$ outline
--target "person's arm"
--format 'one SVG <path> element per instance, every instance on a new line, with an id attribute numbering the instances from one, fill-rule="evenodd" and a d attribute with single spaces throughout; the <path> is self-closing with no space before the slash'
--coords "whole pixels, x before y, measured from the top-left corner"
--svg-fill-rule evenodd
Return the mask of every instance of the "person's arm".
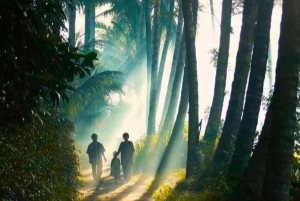
<path id="1" fill-rule="evenodd" d="M 88 156 L 89 158 L 89 162 L 91 162 L 90 148 L 90 146 L 89 144 L 87 151 Z"/>
<path id="2" fill-rule="evenodd" d="M 122 149 L 122 142 L 121 141 L 117 154 L 116 158 L 118 156 Z"/>

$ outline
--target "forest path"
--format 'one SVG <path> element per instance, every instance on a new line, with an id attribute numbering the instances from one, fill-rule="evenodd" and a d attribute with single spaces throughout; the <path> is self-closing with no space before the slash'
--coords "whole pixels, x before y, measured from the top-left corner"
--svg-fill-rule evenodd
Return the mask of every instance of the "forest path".
<path id="1" fill-rule="evenodd" d="M 151 194 L 147 192 L 147 188 L 152 180 L 139 175 L 140 176 L 135 176 L 128 182 L 124 182 L 123 180 L 119 183 L 115 183 L 112 177 L 109 176 L 109 168 L 105 168 L 103 173 L 102 180 L 100 183 L 95 182 L 92 177 L 91 169 L 88 169 L 81 172 L 82 178 L 82 185 L 79 191 L 81 193 L 80 200 L 85 201 L 152 201 Z"/>

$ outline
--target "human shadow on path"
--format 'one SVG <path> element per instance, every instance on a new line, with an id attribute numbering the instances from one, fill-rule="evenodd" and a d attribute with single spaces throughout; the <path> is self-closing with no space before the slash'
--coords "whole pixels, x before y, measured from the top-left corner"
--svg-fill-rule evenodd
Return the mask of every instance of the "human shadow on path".
<path id="1" fill-rule="evenodd" d="M 98 195 L 99 196 L 110 192 L 113 191 L 123 185 L 120 183 L 114 183 L 114 179 L 109 176 L 105 176 L 107 177 L 102 178 L 95 187 L 95 188 L 92 194 L 86 197 L 83 201 L 93 201 L 97 200 Z"/>
<path id="2" fill-rule="evenodd" d="M 133 185 L 129 185 L 124 189 L 116 194 L 116 196 L 114 196 L 110 197 L 109 201 L 118 201 L 128 195 L 132 192 L 139 186 L 143 184 L 144 180 L 145 179 L 141 176 Z"/>

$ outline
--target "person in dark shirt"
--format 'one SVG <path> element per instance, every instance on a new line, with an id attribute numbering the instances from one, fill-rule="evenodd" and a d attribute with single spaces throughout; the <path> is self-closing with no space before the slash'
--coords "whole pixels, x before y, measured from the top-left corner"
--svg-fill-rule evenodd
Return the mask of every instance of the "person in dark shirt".
<path id="1" fill-rule="evenodd" d="M 123 136 L 124 141 L 122 142 L 121 143 L 118 150 L 117 155 L 120 153 L 121 153 L 121 163 L 123 171 L 125 181 L 126 180 L 128 180 L 130 176 L 131 169 L 133 161 L 133 154 L 135 150 L 132 142 L 127 139 L 129 139 L 129 135 L 128 133 L 124 133 Z"/>
<path id="2" fill-rule="evenodd" d="M 113 154 L 113 158 L 111 162 L 111 173 L 110 175 L 114 177 L 115 181 L 116 184 L 119 181 L 120 177 L 120 161 L 118 157 L 117 159 L 117 151 L 114 151 Z"/>
<path id="3" fill-rule="evenodd" d="M 87 153 L 89 157 L 89 163 L 92 164 L 92 172 L 94 180 L 97 181 L 101 179 L 102 171 L 102 155 L 106 163 L 106 158 L 104 154 L 105 150 L 104 146 L 99 142 L 97 140 L 98 136 L 94 133 L 91 137 L 93 141 L 93 142 L 89 144 L 87 151 Z"/>

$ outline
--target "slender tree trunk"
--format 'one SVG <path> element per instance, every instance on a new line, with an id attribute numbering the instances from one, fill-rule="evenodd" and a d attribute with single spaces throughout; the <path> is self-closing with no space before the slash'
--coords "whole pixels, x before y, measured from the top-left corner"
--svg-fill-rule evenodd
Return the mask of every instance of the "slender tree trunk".
<path id="1" fill-rule="evenodd" d="M 269 152 L 267 160 L 266 171 L 262 196 L 262 200 L 271 201 L 286 201 L 290 200 L 289 196 L 291 180 L 291 175 L 293 163 L 294 141 L 295 120 L 297 101 L 297 93 L 299 77 L 300 57 L 300 4 L 299 0 L 287 0 L 283 2 L 283 9 L 281 27 L 281 32 L 279 42 L 278 58 L 276 72 L 276 78 L 273 96 L 271 102 L 274 102 L 271 105 L 273 112 L 273 122 L 271 129 L 271 133 L 269 145 Z"/>
<path id="2" fill-rule="evenodd" d="M 192 0 L 192 6 L 193 20 L 193 24 L 195 28 L 195 33 L 196 35 L 197 28 L 198 16 L 199 0 Z"/>
<path id="3" fill-rule="evenodd" d="M 213 0 L 210 0 L 210 4 L 211 16 L 212 30 L 213 37 L 213 41 L 214 43 L 215 35 L 215 20 L 214 5 Z"/>
<path id="4" fill-rule="evenodd" d="M 253 145 L 258 119 L 263 91 L 268 56 L 268 52 L 270 37 L 271 20 L 274 0 L 265 0 L 260 2 L 258 12 L 257 23 L 255 31 L 255 39 L 252 59 L 251 68 L 246 99 L 243 115 L 239 131 L 236 142 L 235 149 L 229 170 L 229 175 L 238 177 L 242 174 L 248 163 L 253 149 Z M 254 9 L 255 9 L 257 3 L 253 0 L 249 0 L 252 2 Z M 245 0 L 245 6 L 247 6 L 247 0 Z"/>
<path id="5" fill-rule="evenodd" d="M 150 101 L 149 111 L 148 124 L 148 129 L 147 131 L 148 135 L 154 134 L 156 130 L 156 128 L 155 130 L 156 124 L 157 101 L 157 77 L 158 59 L 159 55 L 160 39 L 159 29 L 160 25 L 159 17 L 160 13 L 160 1 L 158 0 L 154 2 L 154 17 L 153 38 L 153 52 L 152 59 L 151 80 Z"/>
<path id="6" fill-rule="evenodd" d="M 216 71 L 215 81 L 214 94 L 212 104 L 209 115 L 208 121 L 205 132 L 204 136 L 204 140 L 209 144 L 213 144 L 216 139 L 219 129 L 220 122 L 223 105 L 224 98 L 225 94 L 225 90 L 227 73 L 228 60 L 229 54 L 230 40 L 231 24 L 231 20 L 232 0 L 224 0 L 222 6 L 222 13 L 220 43 L 218 54 L 217 70 Z"/>
<path id="7" fill-rule="evenodd" d="M 239 47 L 236 59 L 236 65 L 233 84 L 232 82 L 232 87 L 230 99 L 222 134 L 218 145 L 213 157 L 212 164 L 212 175 L 215 176 L 220 173 L 223 168 L 229 165 L 233 152 L 235 141 L 236 136 L 238 132 L 243 108 L 245 91 L 250 65 L 252 48 L 253 44 L 255 25 L 256 19 L 256 10 L 252 7 L 245 6 L 243 13 L 243 22 L 241 30 Z M 251 0 L 250 4 L 254 2 Z"/>
<path id="8" fill-rule="evenodd" d="M 95 14 L 93 10 L 95 10 L 95 3 L 92 2 L 92 1 L 89 1 L 85 2 L 85 38 L 84 36 L 85 51 L 89 51 L 93 50 L 92 41 L 94 35 L 92 32 L 94 31 L 92 30 L 94 26 L 93 21 L 95 21 L 95 18 L 93 18 L 93 14 Z"/>
<path id="9" fill-rule="evenodd" d="M 188 149 L 187 158 L 186 173 L 186 177 L 192 176 L 195 172 L 195 168 L 197 164 L 197 160 L 195 152 L 195 147 L 198 145 L 199 139 L 197 139 L 198 135 L 198 91 L 197 68 L 197 64 L 195 42 L 195 33 L 196 35 L 195 26 L 195 20 L 192 7 L 192 0 L 182 0 L 184 21 L 184 26 L 186 46 L 186 56 L 187 54 L 186 63 L 188 75 L 189 97 L 189 119 L 188 142 Z"/>
<path id="10" fill-rule="evenodd" d="M 146 47 L 147 61 L 147 65 L 146 69 L 147 73 L 147 86 L 146 105 L 146 125 L 148 125 L 149 108 L 150 102 L 150 94 L 151 76 L 151 69 L 152 57 L 151 59 L 152 53 L 152 47 L 151 43 L 152 39 L 151 22 L 150 14 L 151 12 L 151 8 L 150 0 L 145 0 L 144 7 L 145 17 L 145 21 L 146 39 Z"/>
<path id="11" fill-rule="evenodd" d="M 269 88 L 270 92 L 272 90 L 273 80 L 273 73 L 272 68 L 273 70 L 272 54 L 272 48 L 271 41 L 269 42 L 268 57 L 267 69 L 269 81 Z"/>
<path id="12" fill-rule="evenodd" d="M 171 0 L 170 2 L 169 13 L 168 13 L 169 15 L 167 19 L 166 36 L 166 38 L 161 56 L 159 68 L 158 73 L 157 92 L 157 101 L 159 101 L 160 97 L 161 86 L 164 69 L 168 51 L 169 49 L 169 45 L 171 41 L 173 35 L 172 32 L 172 27 L 174 15 L 173 10 L 174 12 L 174 8 L 175 0 Z"/>
<path id="13" fill-rule="evenodd" d="M 179 9 L 178 22 L 176 34 L 176 39 L 174 51 L 173 55 L 171 71 L 170 72 L 168 84 L 167 89 L 167 93 L 165 99 L 162 115 L 159 128 L 159 132 L 161 132 L 163 127 L 166 115 L 168 110 L 171 97 L 171 93 L 175 77 L 176 70 L 178 59 L 179 61 L 179 52 L 181 44 L 183 28 L 183 19 L 182 12 L 181 1 L 179 1 Z"/>
<path id="14" fill-rule="evenodd" d="M 177 105 L 178 107 L 179 98 L 180 86 L 182 82 L 183 73 L 184 69 L 185 57 L 186 53 L 185 46 L 184 34 L 182 34 L 182 37 L 180 51 L 179 55 L 180 55 L 177 65 L 176 69 L 175 78 L 173 84 L 171 95 L 172 99 L 170 101 L 169 107 L 166 116 L 163 127 L 162 128 L 162 132 L 171 130 L 173 125 L 176 113 Z"/>
<path id="15" fill-rule="evenodd" d="M 180 140 L 184 126 L 188 105 L 188 79 L 187 70 L 185 67 L 181 91 L 181 95 L 180 100 L 178 111 L 176 119 L 171 135 L 169 142 L 163 155 L 162 159 L 158 168 L 158 176 L 163 175 L 168 168 L 169 163 L 174 156 L 174 152 Z M 186 55 L 182 55 L 183 58 Z"/>
<path id="16" fill-rule="evenodd" d="M 262 131 L 257 144 L 254 150 L 251 158 L 248 165 L 245 170 L 241 179 L 240 180 L 233 193 L 233 200 L 236 201 L 246 200 L 253 201 L 260 201 L 261 196 L 262 192 L 263 183 L 266 167 L 266 162 L 268 154 L 268 147 L 270 135 L 270 130 L 272 122 L 272 112 L 270 106 L 266 115 L 265 120 Z"/>
<path id="17" fill-rule="evenodd" d="M 74 1 L 74 0 L 72 1 L 72 5 L 69 6 L 69 39 L 70 45 L 75 46 L 76 40 L 75 35 L 76 37 L 75 23 L 76 25 L 76 5 Z"/>
<path id="18" fill-rule="evenodd" d="M 95 2 L 91 2 L 91 14 L 90 18 L 91 24 L 91 33 L 90 31 L 91 36 L 91 40 L 90 51 L 95 51 L 95 21 L 96 15 L 95 17 L 96 4 Z"/>

